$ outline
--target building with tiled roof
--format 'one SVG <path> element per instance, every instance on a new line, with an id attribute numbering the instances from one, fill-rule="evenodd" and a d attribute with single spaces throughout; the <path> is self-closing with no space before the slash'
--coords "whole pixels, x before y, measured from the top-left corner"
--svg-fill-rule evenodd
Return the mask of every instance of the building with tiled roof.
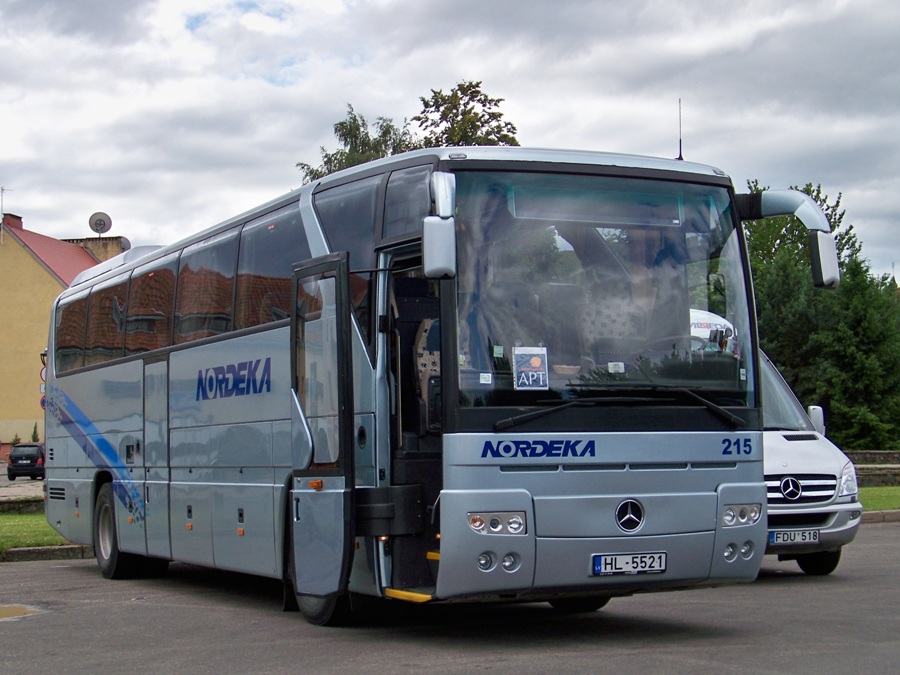
<path id="1" fill-rule="evenodd" d="M 98 258 L 91 254 L 84 245 L 62 241 L 24 229 L 22 217 L 12 214 L 4 214 L 0 232 L 0 345 L 0 443 L 7 445 L 17 436 L 24 442 L 30 441 L 36 424 L 39 438 L 43 441 L 42 366 L 40 355 L 46 348 L 49 329 L 50 310 L 55 299 L 81 271 L 98 264 Z M 113 243 L 113 255 L 129 247 L 126 239 L 118 238 L 118 243 Z"/>

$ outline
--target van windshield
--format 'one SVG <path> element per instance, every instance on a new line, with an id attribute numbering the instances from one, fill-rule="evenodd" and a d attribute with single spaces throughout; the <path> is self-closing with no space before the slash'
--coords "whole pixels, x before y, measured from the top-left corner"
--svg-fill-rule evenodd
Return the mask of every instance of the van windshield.
<path id="1" fill-rule="evenodd" d="M 698 392 L 721 405 L 746 405 L 754 400 L 752 333 L 739 232 L 735 228 L 728 190 L 719 186 L 632 178 L 545 173 L 462 171 L 457 173 L 458 319 L 460 403 L 465 407 L 539 405 L 556 400 L 591 396 L 591 390 L 652 385 L 684 387 Z"/>
<path id="2" fill-rule="evenodd" d="M 764 354 L 761 360 L 761 382 L 763 405 L 763 422 L 765 430 L 808 431 L 815 431 L 802 406 L 774 365 Z"/>

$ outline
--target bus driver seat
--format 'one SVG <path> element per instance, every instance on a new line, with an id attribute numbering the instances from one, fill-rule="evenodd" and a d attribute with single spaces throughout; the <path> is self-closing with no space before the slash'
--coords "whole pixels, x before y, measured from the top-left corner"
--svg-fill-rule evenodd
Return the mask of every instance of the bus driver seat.
<path id="1" fill-rule="evenodd" d="M 420 403 L 424 411 L 423 417 L 426 431 L 434 431 L 440 429 L 439 415 L 440 411 L 440 325 L 438 319 L 426 319 L 421 322 L 416 334 L 415 343 L 416 366 L 418 373 L 418 384 Z"/>
<path id="2" fill-rule="evenodd" d="M 638 350 L 645 335 L 645 313 L 641 308 L 634 304 L 625 288 L 594 289 L 592 296 L 582 309 L 579 317 L 582 337 L 583 372 L 596 367 L 604 368 L 607 363 L 627 360 L 628 355 Z"/>

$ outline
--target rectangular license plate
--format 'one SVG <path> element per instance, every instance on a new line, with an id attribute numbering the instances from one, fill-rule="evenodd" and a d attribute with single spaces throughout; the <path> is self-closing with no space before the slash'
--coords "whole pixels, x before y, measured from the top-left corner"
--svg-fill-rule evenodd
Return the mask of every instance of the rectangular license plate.
<path id="1" fill-rule="evenodd" d="M 788 530 L 784 531 L 769 531 L 769 544 L 796 544 L 815 543 L 819 541 L 819 530 Z"/>
<path id="2" fill-rule="evenodd" d="M 650 552 L 649 553 L 627 554 L 594 554 L 592 558 L 593 575 L 598 576 L 648 574 L 652 574 L 665 572 L 667 561 L 667 552 Z"/>

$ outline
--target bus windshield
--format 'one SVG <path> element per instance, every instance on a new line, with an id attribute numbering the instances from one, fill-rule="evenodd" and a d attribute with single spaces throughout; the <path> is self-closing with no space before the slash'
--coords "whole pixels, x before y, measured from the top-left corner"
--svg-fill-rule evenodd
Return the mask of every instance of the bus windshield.
<path id="1" fill-rule="evenodd" d="M 457 172 L 457 322 L 460 402 L 463 407 L 534 405 L 594 395 L 599 390 L 655 386 L 687 388 L 723 405 L 752 405 L 754 400 L 752 334 L 744 263 L 728 190 L 720 186 L 636 178 L 549 173 L 463 171 Z"/>

